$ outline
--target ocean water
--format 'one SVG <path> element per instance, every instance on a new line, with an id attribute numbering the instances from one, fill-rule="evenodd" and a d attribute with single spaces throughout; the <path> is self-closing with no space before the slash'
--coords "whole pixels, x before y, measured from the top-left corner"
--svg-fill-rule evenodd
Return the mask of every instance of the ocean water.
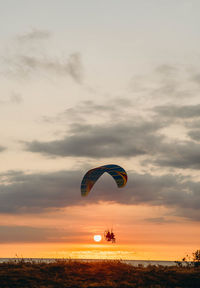
<path id="1" fill-rule="evenodd" d="M 177 264 L 173 261 L 164 261 L 146 260 L 120 260 L 120 262 L 128 264 L 134 266 L 142 265 L 145 267 L 149 265 L 152 265 L 173 266 Z M 53 262 L 57 260 L 70 260 L 68 259 L 64 259 L 46 258 L 0 258 L 0 263 L 12 261 L 16 261 L 17 262 L 21 260 L 25 261 L 26 262 L 36 262 L 34 263 L 42 262 L 49 263 Z M 109 259 L 101 260 L 103 259 L 69 259 L 72 260 L 85 262 L 108 261 L 108 260 L 111 261 Z"/>

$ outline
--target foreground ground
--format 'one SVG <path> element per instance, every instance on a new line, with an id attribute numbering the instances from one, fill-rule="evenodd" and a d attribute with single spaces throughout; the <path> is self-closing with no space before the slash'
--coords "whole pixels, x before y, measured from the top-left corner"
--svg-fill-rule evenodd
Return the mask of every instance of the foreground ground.
<path id="1" fill-rule="evenodd" d="M 68 260 L 63 260 L 48 264 L 46 263 L 36 263 L 32 262 L 26 263 L 23 261 L 4 263 L 0 263 L 0 288 L 46 288 L 44 287 L 52 288 L 77 287 L 75 288 L 84 287 L 82 288 L 90 287 L 94 288 L 115 287 L 125 288 L 126 287 L 148 287 L 155 288 L 174 287 L 178 288 L 183 287 L 191 288 L 189 287 L 200 288 L 200 268 L 168 267 L 161 266 L 135 267 L 116 261 L 83 262 Z"/>

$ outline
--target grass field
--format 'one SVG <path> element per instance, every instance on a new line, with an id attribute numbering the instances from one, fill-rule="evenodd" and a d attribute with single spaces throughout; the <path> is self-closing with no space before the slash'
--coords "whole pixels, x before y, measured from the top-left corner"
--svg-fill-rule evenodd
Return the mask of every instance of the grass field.
<path id="1" fill-rule="evenodd" d="M 2 263 L 0 265 L 0 288 L 44 288 L 46 287 L 51 288 L 58 287 L 56 288 L 72 287 L 76 288 L 83 287 L 101 288 L 106 287 L 118 287 L 122 288 L 129 287 L 149 287 L 153 288 L 176 287 L 176 288 L 183 287 L 193 287 L 200 288 L 200 267 L 196 268 L 178 267 L 151 266 L 145 267 L 134 267 L 130 265 L 116 261 L 85 262 L 70 260 L 61 260 L 50 263 L 42 263 L 26 262 L 22 261 Z"/>

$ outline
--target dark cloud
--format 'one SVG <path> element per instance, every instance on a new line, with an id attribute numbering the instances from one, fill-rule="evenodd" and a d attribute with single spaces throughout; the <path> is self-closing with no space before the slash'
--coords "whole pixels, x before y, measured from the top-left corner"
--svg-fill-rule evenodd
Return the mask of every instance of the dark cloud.
<path id="1" fill-rule="evenodd" d="M 2 152 L 6 150 L 6 148 L 5 147 L 0 145 L 0 152 Z"/>
<path id="2" fill-rule="evenodd" d="M 2 184 L 3 183 L 0 187 L 0 198 L 2 201 L 0 205 L 0 212 L 4 213 L 28 212 L 39 212 L 44 209 L 53 208 L 57 208 L 72 205 L 74 205 L 79 197 L 79 182 L 81 178 L 80 172 L 62 171 L 57 173 L 41 174 L 32 174 L 28 175 L 23 173 L 19 171 L 11 171 L 7 174 L 2 172 L 0 180 Z"/>
<path id="3" fill-rule="evenodd" d="M 200 141 L 200 129 L 195 129 L 197 130 L 192 130 L 188 132 L 188 134 L 192 139 L 196 141 Z"/>
<path id="4" fill-rule="evenodd" d="M 200 118 L 197 118 L 193 119 L 190 121 L 185 122 L 185 127 L 189 129 L 190 130 L 198 130 L 200 126 Z"/>
<path id="5" fill-rule="evenodd" d="M 101 158 L 144 156 L 148 157 L 143 163 L 150 163 L 157 166 L 164 167 L 171 167 L 185 169 L 200 169 L 200 144 L 196 143 L 200 138 L 197 120 L 200 114 L 200 105 L 171 106 L 159 106 L 152 109 L 156 114 L 149 121 L 135 115 L 131 117 L 126 110 L 120 110 L 120 105 L 116 104 L 112 112 L 112 105 L 96 104 L 92 101 L 80 103 L 78 107 L 65 110 L 62 116 L 67 114 L 72 123 L 68 122 L 69 132 L 64 138 L 46 142 L 36 141 L 26 142 L 25 146 L 28 151 L 39 153 L 51 157 L 57 157 L 55 156 L 66 157 L 71 156 L 76 157 Z M 184 141 L 178 138 L 178 134 L 176 140 L 167 136 L 167 134 L 162 132 L 162 128 L 170 128 L 170 126 L 176 119 L 180 119 L 179 124 L 190 130 L 188 134 L 194 141 Z M 87 123 L 84 117 L 94 110 L 99 114 L 104 113 L 103 122 L 98 125 Z M 107 115 L 113 115 L 112 113 L 123 115 L 123 120 L 113 117 L 116 121 L 111 121 L 112 117 L 108 117 L 108 121 L 105 120 Z M 82 120 L 81 125 L 74 121 L 78 114 Z M 124 117 L 127 112 L 127 118 Z"/>
<path id="6" fill-rule="evenodd" d="M 87 157 L 96 158 L 119 157 L 127 157 L 146 154 L 155 151 L 158 144 L 161 141 L 162 137 L 156 134 L 157 130 L 162 127 L 162 123 L 150 122 L 141 121 L 139 124 L 134 118 L 132 123 L 122 123 L 124 122 L 109 124 L 101 125 L 71 125 L 71 135 L 65 137 L 64 139 L 47 142 L 43 142 L 35 141 L 26 143 L 27 150 L 40 153 L 51 156 L 62 156 Z"/>
<path id="7" fill-rule="evenodd" d="M 174 141 L 174 142 L 171 143 L 167 145 L 165 145 L 165 149 L 162 149 L 162 153 L 158 153 L 158 154 L 155 161 L 152 161 L 156 164 L 160 166 L 167 167 L 171 167 L 187 169 L 200 169 L 200 144 L 195 142 L 187 141 L 182 142 L 178 143 Z"/>
<path id="8" fill-rule="evenodd" d="M 171 105 L 159 106 L 155 107 L 154 110 L 156 112 L 162 117 L 177 118 L 183 118 L 183 119 L 200 117 L 200 104 L 198 105 L 194 105 L 176 106 Z"/>
<path id="9" fill-rule="evenodd" d="M 81 206 L 102 201 L 109 202 L 118 203 L 126 205 L 152 205 L 169 207 L 173 208 L 173 214 L 199 221 L 200 219 L 199 211 L 200 207 L 200 183 L 191 181 L 188 177 L 177 175 L 171 175 L 155 176 L 148 174 L 138 174 L 134 172 L 128 172 L 129 179 L 127 186 L 123 189 L 118 189 L 112 178 L 108 174 L 104 174 L 95 185 L 91 193 L 86 197 L 81 197 L 80 188 L 80 183 L 83 176 L 86 171 L 62 171 L 43 174 L 25 174 L 19 171 L 12 171 L 7 174 L 5 173 L 1 175 L 8 182 L 0 185 L 0 213 L 39 213 L 50 209 L 58 209 L 64 207 L 76 205 Z M 192 210 L 194 213 L 188 213 L 188 210 Z"/>
<path id="10" fill-rule="evenodd" d="M 77 232 L 61 229 L 42 227 L 18 226 L 0 226 L 0 232 L 1 236 L 0 239 L 0 243 L 20 243 L 20 242 L 24 243 L 45 242 L 45 243 L 50 242 L 56 243 L 57 242 L 74 242 L 79 240 L 80 239 L 80 235 L 87 234 L 80 231 Z"/>
<path id="11" fill-rule="evenodd" d="M 200 144 L 193 141 L 173 140 L 161 133 L 161 129 L 167 127 L 171 124 L 171 120 L 165 121 L 165 115 L 173 117 L 193 117 L 197 116 L 199 107 L 195 106 L 185 106 L 183 107 L 176 107 L 174 110 L 168 107 L 162 107 L 156 108 L 163 116 L 152 118 L 152 121 L 146 121 L 138 117 L 127 118 L 127 121 L 102 123 L 101 125 L 81 124 L 70 124 L 68 135 L 61 139 L 45 142 L 38 141 L 26 142 L 25 146 L 28 151 L 39 153 L 51 157 L 59 156 L 64 157 L 72 156 L 77 157 L 101 158 L 124 157 L 130 157 L 143 155 L 148 156 L 148 162 L 161 167 L 172 167 L 186 169 L 200 169 Z M 199 130 L 189 132 L 189 135 L 193 140 L 199 140 Z M 88 112 L 89 107 L 87 107 L 84 113 Z M 99 109 L 104 108 L 100 106 Z"/>
<path id="12" fill-rule="evenodd" d="M 197 141 L 200 141 L 199 119 L 200 115 L 200 105 L 194 105 L 172 106 L 174 105 L 158 106 L 153 109 L 157 114 L 158 119 L 162 120 L 167 118 L 169 120 L 169 124 L 176 123 L 176 121 L 186 129 L 189 130 L 185 133 L 194 141 L 187 141 L 179 140 L 177 134 L 177 140 L 170 140 L 166 141 L 167 137 L 165 138 L 165 142 L 160 142 L 159 148 L 156 156 L 151 162 L 159 166 L 166 167 L 170 167 L 186 169 L 200 169 L 200 144 L 196 142 Z"/>
<path id="13" fill-rule="evenodd" d="M 200 74 L 198 73 L 194 73 L 196 74 L 192 75 L 191 79 L 198 84 L 200 84 Z"/>

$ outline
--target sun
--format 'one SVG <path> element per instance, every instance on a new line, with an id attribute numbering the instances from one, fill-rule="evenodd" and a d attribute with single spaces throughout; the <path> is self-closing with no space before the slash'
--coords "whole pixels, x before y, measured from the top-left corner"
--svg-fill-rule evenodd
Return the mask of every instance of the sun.
<path id="1" fill-rule="evenodd" d="M 93 237 L 95 242 L 100 242 L 102 238 L 101 235 L 94 235 L 94 237 Z"/>

